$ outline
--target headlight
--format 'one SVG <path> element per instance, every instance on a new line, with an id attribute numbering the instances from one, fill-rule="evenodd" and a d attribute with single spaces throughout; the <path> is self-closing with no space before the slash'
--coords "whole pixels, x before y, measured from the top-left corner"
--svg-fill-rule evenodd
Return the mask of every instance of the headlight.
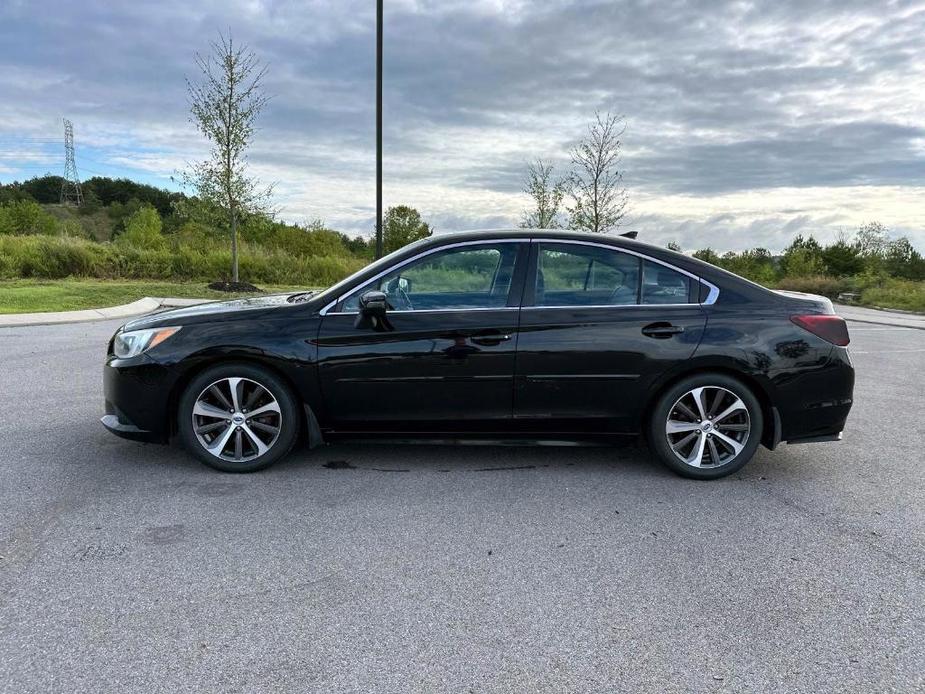
<path id="1" fill-rule="evenodd" d="M 166 340 L 179 331 L 181 327 L 164 327 L 160 328 L 147 329 L 116 333 L 113 349 L 116 358 L 128 358 L 136 356 Z"/>

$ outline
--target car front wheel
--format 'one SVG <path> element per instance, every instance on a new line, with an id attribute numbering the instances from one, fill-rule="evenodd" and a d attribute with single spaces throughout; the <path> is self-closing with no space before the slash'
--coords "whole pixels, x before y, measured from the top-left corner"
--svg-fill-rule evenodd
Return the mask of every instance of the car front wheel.
<path id="1" fill-rule="evenodd" d="M 192 380 L 180 399 L 178 415 L 178 430 L 185 447 L 206 465 L 225 472 L 251 472 L 268 467 L 287 454 L 297 439 L 300 423 L 298 405 L 289 387 L 271 371 L 251 364 L 229 363 L 208 368 Z"/>
<path id="2" fill-rule="evenodd" d="M 696 479 L 717 479 L 739 470 L 752 458 L 760 442 L 763 426 L 763 418 L 760 404 L 750 389 L 734 378 L 721 374 L 703 374 L 685 378 L 666 390 L 658 399 L 649 421 L 648 434 L 650 444 L 662 462 L 679 474 Z"/>

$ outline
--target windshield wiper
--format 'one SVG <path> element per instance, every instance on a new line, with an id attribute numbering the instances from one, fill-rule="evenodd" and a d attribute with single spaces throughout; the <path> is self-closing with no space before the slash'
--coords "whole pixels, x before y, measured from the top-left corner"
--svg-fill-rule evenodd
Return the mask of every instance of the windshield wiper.
<path id="1" fill-rule="evenodd" d="M 301 303 L 308 300 L 318 292 L 316 291 L 304 291 L 306 292 L 301 292 L 290 295 L 286 300 L 290 303 Z"/>

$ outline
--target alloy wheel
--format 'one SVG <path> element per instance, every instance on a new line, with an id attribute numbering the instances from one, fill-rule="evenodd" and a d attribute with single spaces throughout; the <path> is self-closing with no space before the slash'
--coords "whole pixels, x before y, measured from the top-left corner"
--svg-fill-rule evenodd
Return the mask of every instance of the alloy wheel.
<path id="1" fill-rule="evenodd" d="M 665 432 L 670 447 L 675 456 L 687 465 L 698 468 L 715 468 L 729 463 L 744 449 L 750 433 L 750 417 L 745 402 L 731 391 L 717 386 L 705 386 L 692 389 L 677 399 L 669 411 Z"/>
<path id="2" fill-rule="evenodd" d="M 282 421 L 280 405 L 271 391 L 261 384 L 251 379 L 236 377 L 228 377 L 217 380 L 205 388 L 196 399 L 192 413 L 193 432 L 202 447 L 213 456 L 229 462 L 245 462 L 255 459 L 270 450 L 279 437 Z"/>

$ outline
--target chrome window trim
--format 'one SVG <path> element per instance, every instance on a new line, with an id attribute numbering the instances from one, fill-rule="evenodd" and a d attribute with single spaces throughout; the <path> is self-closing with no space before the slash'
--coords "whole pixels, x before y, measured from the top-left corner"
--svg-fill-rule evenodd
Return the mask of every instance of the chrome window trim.
<path id="1" fill-rule="evenodd" d="M 703 304 L 695 303 L 675 303 L 667 304 L 612 304 L 602 305 L 598 304 L 592 305 L 562 305 L 524 306 L 520 308 L 524 310 L 568 309 L 577 310 L 584 309 L 621 309 L 644 308 L 690 308 L 699 307 Z"/>
<path id="2" fill-rule="evenodd" d="M 459 308 L 435 309 L 417 309 L 411 310 L 395 309 L 387 311 L 389 315 L 398 314 L 413 314 L 436 313 L 457 313 L 463 311 L 471 312 L 480 311 L 519 311 L 521 307 L 517 306 L 502 306 L 500 307 L 481 307 Z M 358 315 L 357 311 L 332 312 L 330 315 Z"/>
<path id="3" fill-rule="evenodd" d="M 332 307 L 356 291 L 363 288 L 392 271 L 433 253 L 459 247 L 478 245 L 491 245 L 499 243 L 535 243 L 591 246 L 635 256 L 659 264 L 693 279 L 709 287 L 709 292 L 705 301 L 701 302 L 673 304 L 629 304 L 544 306 L 480 307 L 447 309 L 396 310 L 389 313 L 434 313 L 468 311 L 536 309 L 553 309 L 568 308 L 572 309 L 597 308 L 670 307 L 687 307 L 713 305 L 718 298 L 720 291 L 716 285 L 690 272 L 666 262 L 637 251 L 613 245 L 581 240 L 537 238 L 494 239 L 475 240 L 443 245 L 428 249 L 386 269 L 359 285 L 342 294 L 326 305 L 319 312 L 321 316 L 328 315 Z M 331 315 L 357 315 L 356 310 L 347 312 L 335 312 Z"/>
<path id="4" fill-rule="evenodd" d="M 424 251 L 405 260 L 393 265 L 364 282 L 342 294 L 319 311 L 321 316 L 327 315 L 330 309 L 342 300 L 392 271 L 400 268 L 416 260 L 427 256 L 433 253 L 459 247 L 475 245 L 491 245 L 499 243 L 529 243 L 530 239 L 524 238 L 522 239 L 487 239 L 468 241 L 438 246 Z M 458 311 L 463 310 L 483 310 L 477 307 L 467 309 L 435 309 L 431 311 L 444 310 Z M 354 315 L 358 312 L 334 312 L 339 315 Z M 402 312 L 416 313 L 424 311 L 403 311 Z M 497 310 L 497 308 L 489 308 L 485 310 Z M 391 313 L 399 311 L 391 311 Z"/>

